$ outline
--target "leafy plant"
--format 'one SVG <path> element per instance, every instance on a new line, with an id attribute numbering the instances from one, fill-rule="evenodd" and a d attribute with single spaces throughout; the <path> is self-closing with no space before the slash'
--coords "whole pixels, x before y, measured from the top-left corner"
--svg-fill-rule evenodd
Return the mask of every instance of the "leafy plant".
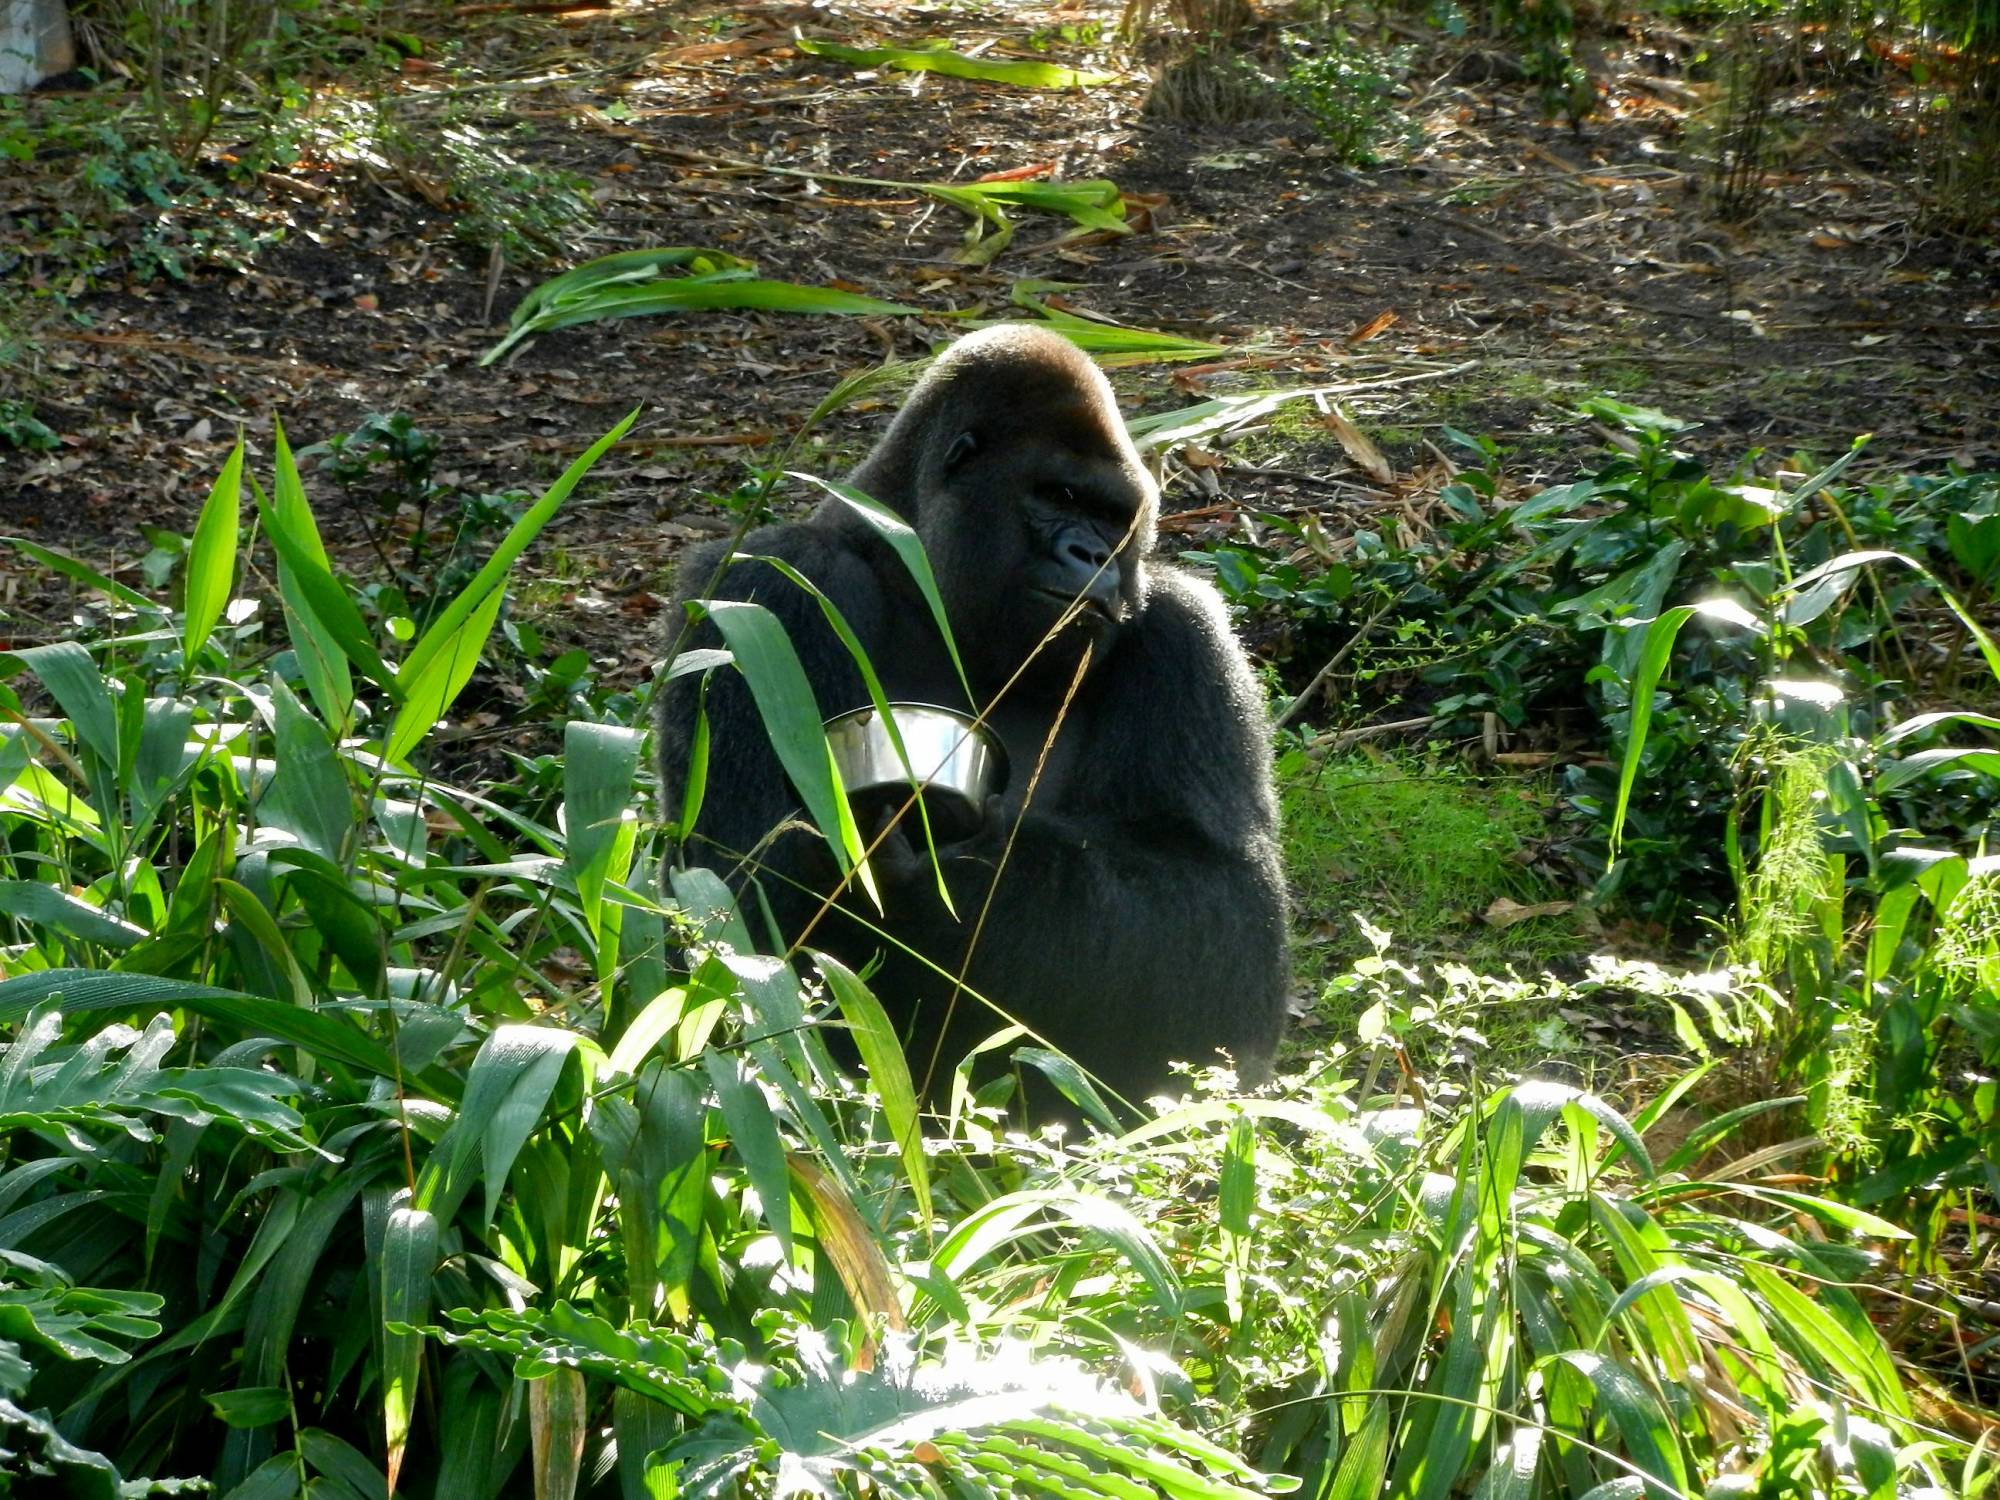
<path id="1" fill-rule="evenodd" d="M 1408 69 L 1408 55 L 1403 52 L 1382 54 L 1363 46 L 1344 30 L 1329 29 L 1288 36 L 1286 71 L 1274 84 L 1279 97 L 1309 119 L 1339 161 L 1372 165 L 1385 142 L 1411 129 L 1395 104 L 1399 77 Z"/>

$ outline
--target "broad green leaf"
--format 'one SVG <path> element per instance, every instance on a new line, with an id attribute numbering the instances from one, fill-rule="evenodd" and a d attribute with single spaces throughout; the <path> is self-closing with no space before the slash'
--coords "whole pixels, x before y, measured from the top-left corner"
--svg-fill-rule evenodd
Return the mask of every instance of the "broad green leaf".
<path id="1" fill-rule="evenodd" d="M 1534 1494 L 1534 1481 L 1541 1451 L 1542 1429 L 1523 1423 L 1516 1426 L 1510 1439 L 1499 1444 L 1495 1450 L 1492 1463 L 1473 1493 L 1472 1500 L 1527 1500 Z"/>
<path id="2" fill-rule="evenodd" d="M 360 1500 L 388 1500 L 388 1491 L 382 1472 L 366 1457 L 346 1441 L 323 1429 L 307 1428 L 299 1432 L 297 1441 L 299 1450 L 321 1477 L 336 1481 Z"/>
<path id="3" fill-rule="evenodd" d="M 755 1073 L 739 1058 L 712 1049 L 702 1056 L 732 1141 L 756 1193 L 764 1219 L 788 1257 L 792 1248 L 790 1173 L 783 1144 L 769 1102 L 757 1084 Z"/>
<path id="4" fill-rule="evenodd" d="M 105 575 L 69 554 L 22 538 L 0 536 L 0 543 L 12 547 L 31 560 L 57 574 L 98 592 L 144 615 L 158 614 L 160 607 L 156 601 Z"/>
<path id="5" fill-rule="evenodd" d="M 1805 590 L 1825 578 L 1879 562 L 1891 562 L 1914 571 L 1933 587 L 1947 607 L 1957 618 L 1977 647 L 1996 681 L 2000 681 L 2000 648 L 1976 616 L 1950 591 L 1944 588 L 1933 572 L 1915 559 L 1899 552 L 1878 549 L 1858 551 L 1840 555 L 1794 579 L 1790 587 L 1793 592 Z"/>
<path id="6" fill-rule="evenodd" d="M 863 521 L 891 548 L 923 596 L 969 704 L 978 701 L 971 689 L 940 592 L 923 543 L 912 526 L 886 506 L 847 483 L 822 479 L 807 473 L 793 472 L 792 477 L 804 480 L 836 498 Z"/>
<path id="7" fill-rule="evenodd" d="M 1582 1374 L 1593 1386 L 1601 1407 L 1611 1416 L 1631 1460 L 1659 1483 L 1647 1487 L 1652 1500 L 1679 1500 L 1688 1493 L 1689 1480 L 1674 1427 L 1645 1385 L 1627 1369 L 1602 1355 L 1572 1350 L 1556 1357 Z"/>
<path id="8" fill-rule="evenodd" d="M 1325 1500 L 1376 1500 L 1382 1491 L 1389 1451 L 1390 1427 L 1388 1402 L 1378 1396 L 1369 1404 L 1360 1426 L 1349 1438 L 1343 1451 L 1331 1485 L 1325 1492 Z"/>
<path id="9" fill-rule="evenodd" d="M 572 720 L 564 730 L 564 805 L 565 859 L 573 875 L 584 920 L 598 942 L 597 970 L 600 980 L 608 980 L 616 965 L 618 946 L 618 909 L 605 910 L 604 892 L 607 881 L 622 884 L 630 870 L 636 845 L 638 822 L 632 803 L 633 778 L 637 770 L 643 734 L 637 729 Z"/>
<path id="10" fill-rule="evenodd" d="M 270 687 L 274 724 L 276 771 L 258 809 L 262 820 L 293 835 L 305 847 L 336 864 L 344 858 L 347 842 L 355 827 L 354 795 L 345 770 L 329 733 L 282 682 L 273 676 Z"/>
<path id="11" fill-rule="evenodd" d="M 255 1428 L 286 1420 L 291 1410 L 289 1397 L 281 1386 L 237 1388 L 232 1391 L 209 1393 L 204 1398 L 227 1427 L 240 1429 Z"/>
<path id="12" fill-rule="evenodd" d="M 1218 1222 L 1225 1231 L 1239 1237 L 1249 1234 L 1256 1198 L 1256 1129 L 1250 1118 L 1242 1117 L 1233 1121 L 1225 1141 L 1218 1186 Z"/>
<path id="13" fill-rule="evenodd" d="M 400 766 L 437 725 L 472 676 L 504 600 L 504 593 L 498 589 L 486 594 L 448 638 L 438 643 L 437 650 L 425 657 L 420 667 L 406 662 L 397 679 L 405 697 L 391 724 L 381 753 L 385 762 Z"/>
<path id="14" fill-rule="evenodd" d="M 780 557 L 738 553 L 735 560 L 755 561 L 771 567 L 815 600 L 828 624 L 851 657 L 908 780 L 926 850 L 929 855 L 938 897 L 947 912 L 955 919 L 958 915 L 938 856 L 929 814 L 891 705 L 868 653 L 833 601 L 811 581 Z M 705 712 L 697 721 L 695 740 L 690 755 L 690 796 L 694 793 L 692 776 L 697 763 L 706 777 L 707 727 Z M 861 879 L 871 896 L 875 896 L 871 869 L 863 864 Z M 956 653 L 947 633 L 946 646 Z"/>
<path id="15" fill-rule="evenodd" d="M 203 506 L 189 548 L 186 561 L 183 649 L 185 673 L 193 673 L 200 651 L 225 611 L 234 587 L 241 517 L 241 481 L 244 453 L 240 436 Z"/>
<path id="16" fill-rule="evenodd" d="M 387 1454 L 386 1489 L 394 1494 L 414 1416 L 424 1341 L 420 1328 L 430 1319 L 432 1277 L 437 1259 L 438 1222 L 434 1216 L 424 1210 L 405 1206 L 392 1209 L 384 1231 L 381 1255 L 383 1398 Z"/>
<path id="17" fill-rule="evenodd" d="M 795 651 L 777 617 L 762 606 L 744 601 L 710 600 L 703 607 L 727 643 L 755 703 L 773 749 L 806 808 L 845 871 L 861 863 L 862 845 L 824 737 L 822 713 Z"/>
<path id="18" fill-rule="evenodd" d="M 509 570 L 598 460 L 628 432 L 638 415 L 636 408 L 574 461 L 514 525 L 475 576 L 436 617 L 398 671 L 399 682 L 422 678 L 436 658 L 451 654 L 459 644 L 459 634 L 500 590 Z"/>
<path id="19" fill-rule="evenodd" d="M 596 283 L 547 304 L 514 324 L 506 336 L 480 359 L 482 366 L 496 362 L 518 343 L 536 334 L 590 322 L 627 317 L 715 310 L 779 312 L 810 315 L 861 316 L 917 316 L 924 310 L 836 289 L 775 280 L 749 278 L 734 270 L 686 277 L 633 279 L 620 278 Z"/>
<path id="20" fill-rule="evenodd" d="M 755 268 L 751 261 L 709 248 L 680 246 L 639 248 L 595 258 L 541 283 L 524 296 L 509 319 L 511 324 L 518 327 L 548 310 L 576 304 L 593 291 L 608 285 L 657 279 L 667 270 L 682 270 L 698 276 L 729 270 L 749 271 Z"/>
<path id="21" fill-rule="evenodd" d="M 1040 89 L 1069 89 L 1110 82 L 1112 75 L 1086 72 L 1039 61 L 972 57 L 939 44 L 923 47 L 854 47 L 800 36 L 794 43 L 800 52 L 864 68 L 886 67 L 906 71 L 930 71 L 960 78 Z"/>
<path id="22" fill-rule="evenodd" d="M 1048 1080 L 1066 1100 L 1077 1107 L 1088 1118 L 1107 1131 L 1116 1133 L 1121 1123 L 1087 1072 L 1068 1054 L 1049 1048 L 1031 1046 L 1017 1048 L 1013 1055 L 1017 1063 L 1034 1068 Z M 967 1003 L 979 1003 L 969 998 Z"/>
<path id="23" fill-rule="evenodd" d="M 882 1102 L 884 1123 L 897 1147 L 913 1192 L 919 1222 L 929 1224 L 933 1213 L 928 1167 L 917 1101 L 901 1042 L 879 1001 L 855 974 L 829 955 L 812 953 L 813 961 L 825 978 L 841 1010 L 870 1079 Z"/>
<path id="24" fill-rule="evenodd" d="M 302 1009 L 289 1004 L 219 988 L 154 976 L 74 969 L 57 969 L 17 976 L 0 983 L 0 1026 L 18 1021 L 36 1005 L 59 995 L 66 1015 L 98 1010 L 149 1014 L 181 1008 L 235 1026 L 247 1034 L 269 1036 L 381 1078 L 394 1080 L 400 1075 L 393 1056 L 343 1016 Z"/>
<path id="25" fill-rule="evenodd" d="M 337 737 L 345 733 L 351 717 L 354 693 L 349 661 L 335 632 L 322 620 L 292 567 L 281 553 L 278 562 L 278 585 L 287 633 L 307 689 L 323 719 Z M 286 530 L 295 551 L 313 560 L 329 579 L 328 561 L 282 422 L 274 421 L 274 465 L 272 510 Z"/>
<path id="26" fill-rule="evenodd" d="M 54 885 L 36 881 L 0 880 L 0 912 L 34 926 L 41 926 L 75 939 L 119 951 L 128 949 L 146 937 L 144 930 L 76 897 Z"/>
<path id="27" fill-rule="evenodd" d="M 344 658 L 397 702 L 401 698 L 396 676 L 376 651 L 358 605 L 331 571 L 305 505 L 281 509 L 259 493 L 256 498 L 263 530 L 278 557 L 281 581 L 289 576 L 292 590 L 286 597 L 311 615 L 314 624 L 307 634 L 310 641 L 332 642 Z"/>
<path id="28" fill-rule="evenodd" d="M 1183 1315 L 1184 1292 L 1181 1283 L 1155 1237 L 1131 1211 L 1108 1198 L 1079 1188 L 1024 1189 L 998 1197 L 973 1210 L 953 1229 L 932 1256 L 935 1267 L 957 1280 L 1001 1247 L 1051 1228 L 1069 1228 L 1098 1235 L 1114 1246 L 1146 1284 L 1156 1309 L 1170 1318 Z"/>
<path id="29" fill-rule="evenodd" d="M 1632 790 L 1637 778 L 1653 712 L 1653 694 L 1666 666 L 1679 630 L 1696 612 L 1694 606 L 1683 605 L 1666 611 L 1648 624 L 1630 692 L 1631 706 L 1617 794 L 1609 836 L 1610 858 L 1615 861 L 1620 850 Z"/>
<path id="30" fill-rule="evenodd" d="M 538 1124 L 568 1058 L 580 1040 L 577 1034 L 551 1026 L 509 1024 L 498 1027 L 481 1047 L 467 1076 L 464 1097 L 452 1128 L 439 1143 L 419 1178 L 413 1207 L 431 1211 L 439 1222 L 448 1224 L 475 1178 L 474 1163 L 482 1165 L 485 1185 L 485 1223 L 492 1224 L 506 1180 L 523 1143 Z"/>
<path id="31" fill-rule="evenodd" d="M 117 710 L 105 680 L 84 646 L 74 641 L 60 641 L 51 644 L 18 649 L 9 654 L 35 672 L 68 719 L 80 745 L 104 767 L 115 770 L 120 764 Z"/>

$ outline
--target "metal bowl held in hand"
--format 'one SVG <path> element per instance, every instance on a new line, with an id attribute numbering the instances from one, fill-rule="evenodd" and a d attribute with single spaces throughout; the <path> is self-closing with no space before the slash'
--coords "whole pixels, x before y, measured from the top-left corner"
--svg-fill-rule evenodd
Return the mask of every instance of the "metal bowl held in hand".
<path id="1" fill-rule="evenodd" d="M 889 705 L 908 757 L 907 771 L 879 713 L 872 705 L 827 720 L 825 733 L 843 783 L 864 824 L 884 809 L 895 810 L 910 798 L 912 773 L 923 792 L 934 838 L 946 842 L 967 837 L 978 829 L 987 797 L 1005 789 L 1008 768 L 1005 752 L 993 733 L 958 712 L 923 704 L 897 703 Z M 911 838 L 922 838 L 919 826 L 913 820 L 908 826 Z"/>

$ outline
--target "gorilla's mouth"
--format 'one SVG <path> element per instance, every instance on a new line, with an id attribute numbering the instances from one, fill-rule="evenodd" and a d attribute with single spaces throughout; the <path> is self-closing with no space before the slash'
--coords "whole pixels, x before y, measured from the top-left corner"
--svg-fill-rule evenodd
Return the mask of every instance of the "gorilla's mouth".
<path id="1" fill-rule="evenodd" d="M 1032 588 L 1031 592 L 1054 603 L 1060 612 L 1066 612 L 1075 606 L 1079 619 L 1092 619 L 1100 623 L 1115 623 L 1116 618 L 1109 607 L 1100 600 L 1084 597 L 1063 590 L 1037 586 Z"/>

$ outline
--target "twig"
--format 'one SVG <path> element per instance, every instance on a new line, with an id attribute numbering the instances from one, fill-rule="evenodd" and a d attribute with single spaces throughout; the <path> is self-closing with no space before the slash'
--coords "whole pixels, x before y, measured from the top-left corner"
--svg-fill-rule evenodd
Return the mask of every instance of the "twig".
<path id="1" fill-rule="evenodd" d="M 1338 752 L 1364 740 L 1384 735 L 1426 728 L 1436 721 L 1436 715 L 1424 715 L 1408 719 L 1365 726 L 1351 730 L 1317 736 L 1305 745 L 1306 753 L 1316 757 Z"/>

